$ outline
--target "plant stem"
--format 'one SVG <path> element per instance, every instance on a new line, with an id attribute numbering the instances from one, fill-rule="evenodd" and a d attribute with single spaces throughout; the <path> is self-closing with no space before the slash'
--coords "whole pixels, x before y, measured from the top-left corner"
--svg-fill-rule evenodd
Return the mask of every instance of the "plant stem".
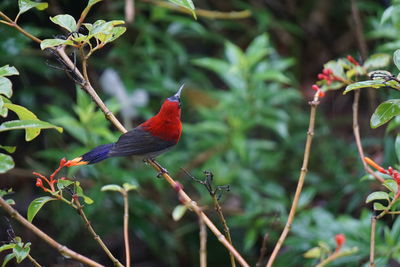
<path id="1" fill-rule="evenodd" d="M 4 210 L 14 219 L 37 235 L 40 238 L 51 246 L 58 250 L 61 255 L 66 255 L 69 257 L 89 266 L 101 267 L 104 266 L 86 257 L 70 249 L 65 246 L 60 244 L 27 220 L 21 215 L 12 207 L 0 196 L 0 207 Z"/>
<path id="2" fill-rule="evenodd" d="M 200 246 L 199 252 L 200 258 L 200 267 L 207 267 L 207 231 L 206 226 L 203 220 L 199 216 L 199 222 L 200 232 L 199 230 Z"/>
<path id="3" fill-rule="evenodd" d="M 197 16 L 215 19 L 242 19 L 250 17 L 252 15 L 250 11 L 248 10 L 239 11 L 225 12 L 213 11 L 201 9 L 196 8 L 194 11 L 195 12 Z M 185 8 L 167 2 L 156 0 L 142 0 L 142 1 L 151 3 L 161 7 L 187 14 L 191 14 L 193 13 L 189 10 Z"/>
<path id="4" fill-rule="evenodd" d="M 232 241 L 229 228 L 222 212 L 222 209 L 215 194 L 211 194 L 212 197 L 215 209 L 223 226 L 223 229 L 226 237 L 229 243 L 232 244 Z M 232 253 L 228 253 L 230 254 L 230 258 L 231 266 L 234 267 L 236 266 L 235 261 L 235 259 Z"/>
<path id="5" fill-rule="evenodd" d="M 41 265 L 29 254 L 28 253 L 27 258 L 35 267 L 42 267 L 42 265 Z"/>
<path id="6" fill-rule="evenodd" d="M 357 248 L 353 248 L 343 251 L 336 251 L 333 253 L 327 258 L 315 266 L 316 267 L 323 267 L 327 265 L 333 261 L 339 258 L 347 256 L 353 254 L 359 250 Z"/>
<path id="7" fill-rule="evenodd" d="M 265 256 L 267 249 L 267 243 L 269 236 L 267 232 L 264 236 L 261 249 L 260 250 L 260 255 L 258 260 L 256 264 L 256 267 L 261 267 L 262 265 L 263 260 Z"/>
<path id="8" fill-rule="evenodd" d="M 384 179 L 375 173 L 367 164 L 364 160 L 364 153 L 363 148 L 361 142 L 358 119 L 358 108 L 360 95 L 360 91 L 359 90 L 355 90 L 354 94 L 354 98 L 352 107 L 353 111 L 353 132 L 358 150 L 360 158 L 363 164 L 365 171 L 372 175 L 376 180 L 382 183 L 384 182 Z"/>
<path id="9" fill-rule="evenodd" d="M 310 114 L 309 125 L 307 133 L 307 137 L 303 159 L 303 161 L 300 173 L 296 190 L 295 194 L 289 214 L 286 224 L 280 236 L 278 241 L 275 246 L 266 266 L 271 267 L 275 260 L 278 254 L 280 249 L 284 242 L 291 228 L 291 226 L 295 216 L 298 203 L 303 186 L 304 182 L 307 172 L 308 163 L 310 154 L 312 141 L 314 133 L 315 119 L 317 106 L 319 105 L 318 94 L 315 94 L 313 101 L 310 101 L 309 103 L 311 107 Z"/>
<path id="10" fill-rule="evenodd" d="M 171 186 L 175 190 L 178 192 L 178 195 L 181 202 L 186 205 L 192 210 L 198 214 L 204 222 L 217 238 L 219 242 L 220 242 L 227 248 L 229 252 L 231 252 L 239 263 L 243 266 L 249 267 L 249 265 L 231 244 L 227 240 L 225 237 L 212 222 L 207 216 L 200 208 L 195 201 L 192 200 L 185 192 L 180 184 L 174 181 L 168 173 L 162 171 L 162 166 L 152 160 L 148 160 L 149 164 L 158 172 L 160 172 L 165 179 Z"/>
<path id="11" fill-rule="evenodd" d="M 372 267 L 374 267 L 374 263 L 375 249 L 375 242 L 376 224 L 377 220 L 376 216 L 372 216 L 371 221 L 371 226 L 370 243 L 370 262 L 369 266 Z"/>
<path id="12" fill-rule="evenodd" d="M 114 264 L 114 266 L 123 267 L 123 265 L 115 258 L 99 236 L 94 230 L 90 222 L 87 218 L 85 214 L 78 198 L 74 196 L 74 201 L 77 208 L 78 212 L 85 222 L 85 225 L 88 230 L 96 241 L 107 255 Z"/>
<path id="13" fill-rule="evenodd" d="M 129 237 L 129 233 L 128 229 L 129 225 L 129 208 L 128 193 L 126 190 L 122 190 L 121 194 L 122 193 L 124 201 L 124 220 L 123 218 L 124 224 L 123 226 L 124 230 L 124 240 L 125 246 L 126 266 L 129 267 L 130 267 L 131 263 L 130 264 L 131 258 L 130 254 Z"/>
<path id="14" fill-rule="evenodd" d="M 125 21 L 128 23 L 130 23 L 134 21 L 135 13 L 135 5 L 134 0 L 125 0 L 125 5 L 124 9 L 125 13 Z"/>
<path id="15" fill-rule="evenodd" d="M 23 29 L 13 21 L 6 15 L 2 12 L 0 10 L 0 17 L 4 18 L 8 23 L 9 21 L 8 25 L 6 22 L 5 24 L 9 26 L 13 27 L 23 34 L 24 35 L 36 42 L 40 44 L 42 40 L 32 35 Z"/>

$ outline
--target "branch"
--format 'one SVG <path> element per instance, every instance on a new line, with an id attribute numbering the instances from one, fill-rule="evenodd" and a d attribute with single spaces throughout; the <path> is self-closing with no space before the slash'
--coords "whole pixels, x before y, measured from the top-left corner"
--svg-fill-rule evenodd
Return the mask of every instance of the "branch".
<path id="1" fill-rule="evenodd" d="M 38 263 L 29 253 L 27 256 L 27 259 L 36 267 L 44 267 Z"/>
<path id="2" fill-rule="evenodd" d="M 293 222 L 301 192 L 303 187 L 304 181 L 306 176 L 311 147 L 314 131 L 316 112 L 317 107 L 320 103 L 318 99 L 318 91 L 314 97 L 313 101 L 309 102 L 311 108 L 310 112 L 309 127 L 307 133 L 307 137 L 302 165 L 296 190 L 295 194 L 289 214 L 286 224 L 280 236 L 278 241 L 275 246 L 273 251 L 266 266 L 271 267 L 277 256 L 281 247 L 283 244 L 291 228 L 292 222 Z"/>
<path id="3" fill-rule="evenodd" d="M 248 10 L 238 11 L 226 12 L 212 11 L 203 9 L 199 9 L 197 8 L 193 11 L 195 12 L 197 16 L 215 19 L 242 19 L 250 17 L 252 15 L 250 11 Z M 161 7 L 187 14 L 192 14 L 192 11 L 191 11 L 187 9 L 168 2 L 156 0 L 142 0 L 142 1 L 151 3 Z"/>
<path id="4" fill-rule="evenodd" d="M 199 225 L 200 229 L 199 233 L 200 243 L 200 247 L 199 251 L 200 257 L 200 267 L 207 267 L 207 235 L 206 226 L 203 220 L 199 216 Z"/>
<path id="5" fill-rule="evenodd" d="M 261 267 L 262 265 L 263 260 L 265 256 L 267 248 L 267 243 L 269 236 L 269 235 L 267 232 L 264 236 L 261 249 L 260 250 L 260 255 L 258 260 L 256 264 L 256 267 Z"/>
<path id="6" fill-rule="evenodd" d="M 7 25 L 16 29 L 24 35 L 26 36 L 37 43 L 39 43 L 40 44 L 42 40 L 32 35 L 28 32 L 23 29 L 12 20 L 6 15 L 2 12 L 0 10 L 0 17 L 1 17 L 7 21 L 9 23 L 1 22 Z"/>
<path id="7" fill-rule="evenodd" d="M 354 98 L 352 107 L 353 111 L 353 131 L 356 143 L 360 158 L 364 167 L 365 171 L 372 175 L 375 179 L 381 183 L 383 183 L 384 179 L 375 173 L 367 164 L 364 160 L 365 156 L 361 142 L 358 119 L 358 107 L 360 95 L 360 91 L 359 90 L 355 90 L 354 94 Z"/>
<path id="8" fill-rule="evenodd" d="M 376 216 L 372 216 L 371 221 L 371 225 L 370 242 L 370 262 L 369 266 L 372 267 L 374 267 L 374 263 L 375 247 L 375 242 L 376 224 L 377 220 Z"/>
<path id="9" fill-rule="evenodd" d="M 104 266 L 78 253 L 70 249 L 65 246 L 60 244 L 27 220 L 21 215 L 12 207 L 0 196 L 0 207 L 4 210 L 14 219 L 37 235 L 41 239 L 57 250 L 61 255 L 65 255 L 80 262 L 89 266 L 100 267 L 104 267 Z"/>
<path id="10" fill-rule="evenodd" d="M 124 188 L 124 190 L 120 192 L 122 193 L 124 201 L 124 220 L 123 218 L 124 223 L 123 227 L 124 231 L 125 253 L 126 259 L 126 266 L 129 267 L 131 266 L 130 259 L 131 259 L 130 255 L 129 240 L 129 233 L 128 229 L 129 225 L 129 208 L 128 193 Z"/>
<path id="11" fill-rule="evenodd" d="M 326 266 L 333 261 L 339 258 L 351 255 L 357 252 L 359 248 L 355 247 L 354 248 L 345 250 L 343 251 L 337 251 L 333 253 L 327 258 L 315 266 L 316 267 L 322 267 Z"/>
<path id="12" fill-rule="evenodd" d="M 123 266 L 112 254 L 104 243 L 100 237 L 94 230 L 90 222 L 87 218 L 83 210 L 79 200 L 78 197 L 73 196 L 74 201 L 77 207 L 78 212 L 85 222 L 85 225 L 88 230 L 96 241 L 114 264 L 114 266 L 123 267 Z"/>
<path id="13" fill-rule="evenodd" d="M 196 212 L 199 216 L 218 239 L 218 241 L 222 243 L 228 250 L 228 251 L 232 253 L 238 262 L 243 266 L 249 267 L 249 265 L 231 244 L 227 240 L 225 237 L 212 222 L 207 216 L 206 214 L 202 212 L 200 208 L 195 201 L 194 201 L 186 194 L 181 185 L 173 180 L 169 174 L 163 171 L 163 167 L 153 160 L 149 160 L 148 162 L 156 171 L 160 173 L 171 186 L 175 190 L 178 192 L 178 195 L 181 202 L 189 207 L 192 211 Z"/>

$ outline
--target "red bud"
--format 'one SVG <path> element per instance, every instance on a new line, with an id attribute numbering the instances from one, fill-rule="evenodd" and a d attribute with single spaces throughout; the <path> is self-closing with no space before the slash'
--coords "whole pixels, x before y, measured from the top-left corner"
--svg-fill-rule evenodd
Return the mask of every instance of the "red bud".
<path id="1" fill-rule="evenodd" d="M 353 65 L 359 66 L 360 64 L 350 55 L 348 55 L 347 58 Z"/>
<path id="2" fill-rule="evenodd" d="M 183 185 L 178 182 L 175 182 L 174 186 L 174 190 L 178 192 L 183 189 Z"/>
<path id="3" fill-rule="evenodd" d="M 318 94 L 319 97 L 322 98 L 325 96 L 325 92 L 323 91 L 319 91 Z"/>
<path id="4" fill-rule="evenodd" d="M 43 183 L 41 179 L 39 178 L 37 178 L 36 182 L 36 186 L 39 187 L 43 186 Z"/>
<path id="5" fill-rule="evenodd" d="M 60 162 L 59 166 L 62 167 L 66 164 L 67 161 L 66 158 L 62 158 L 60 161 Z"/>
<path id="6" fill-rule="evenodd" d="M 316 91 L 319 91 L 320 89 L 315 83 L 314 86 L 313 84 L 311 88 Z"/>
<path id="7" fill-rule="evenodd" d="M 317 75 L 319 76 L 317 76 L 319 80 L 323 80 L 327 78 L 326 75 L 325 75 L 321 73 L 319 74 Z"/>
<path id="8" fill-rule="evenodd" d="M 344 234 L 338 234 L 335 236 L 336 246 L 336 251 L 340 250 L 344 243 L 345 243 L 346 239 Z"/>

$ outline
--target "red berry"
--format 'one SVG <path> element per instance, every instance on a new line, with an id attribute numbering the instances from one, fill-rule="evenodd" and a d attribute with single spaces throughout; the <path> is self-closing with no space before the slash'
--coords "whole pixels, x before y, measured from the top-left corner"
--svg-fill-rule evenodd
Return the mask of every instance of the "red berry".
<path id="1" fill-rule="evenodd" d="M 319 97 L 322 98 L 325 96 L 325 92 L 323 91 L 319 91 L 318 94 Z"/>
<path id="2" fill-rule="evenodd" d="M 321 73 L 319 73 L 317 77 L 318 77 L 319 80 L 323 80 L 326 79 L 326 75 L 325 75 Z"/>

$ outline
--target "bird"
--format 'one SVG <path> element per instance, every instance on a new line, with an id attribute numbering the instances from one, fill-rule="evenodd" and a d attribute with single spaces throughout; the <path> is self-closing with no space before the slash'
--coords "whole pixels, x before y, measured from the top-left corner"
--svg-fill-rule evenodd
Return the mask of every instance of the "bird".
<path id="1" fill-rule="evenodd" d="M 98 146 L 81 156 L 68 161 L 65 166 L 69 167 L 81 165 L 95 164 L 108 158 L 115 157 L 135 156 L 141 158 L 145 161 L 149 160 L 153 160 L 159 155 L 169 150 L 177 144 L 182 134 L 181 111 L 181 94 L 184 84 L 179 89 L 176 94 L 166 99 L 163 103 L 159 111 L 156 115 L 129 131 L 121 135 L 115 143 L 105 144 Z"/>

